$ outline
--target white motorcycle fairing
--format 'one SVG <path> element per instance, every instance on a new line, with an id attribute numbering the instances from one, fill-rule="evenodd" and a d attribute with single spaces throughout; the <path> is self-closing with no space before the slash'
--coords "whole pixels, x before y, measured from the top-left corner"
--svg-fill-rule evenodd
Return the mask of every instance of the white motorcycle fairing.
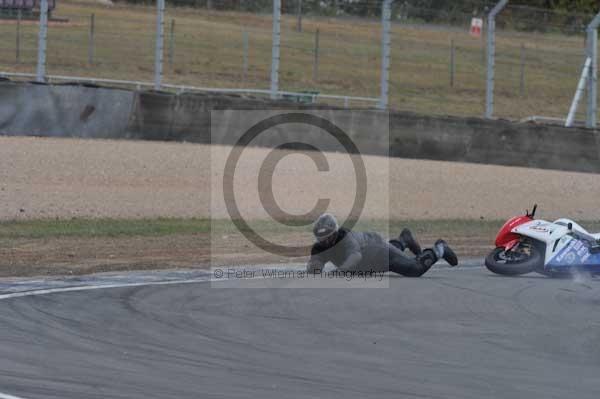
<path id="1" fill-rule="evenodd" d="M 590 234 L 581 226 L 575 222 L 569 219 L 559 219 L 554 222 L 550 222 L 542 220 L 534 220 L 518 226 L 512 230 L 513 233 L 531 238 L 545 244 L 544 270 L 558 270 L 570 267 L 593 267 L 600 268 L 600 253 L 590 253 L 588 244 L 576 236 L 577 233 L 581 233 L 586 236 L 596 239 L 600 239 L 600 234 Z M 573 226 L 571 230 L 567 227 L 570 223 Z"/>

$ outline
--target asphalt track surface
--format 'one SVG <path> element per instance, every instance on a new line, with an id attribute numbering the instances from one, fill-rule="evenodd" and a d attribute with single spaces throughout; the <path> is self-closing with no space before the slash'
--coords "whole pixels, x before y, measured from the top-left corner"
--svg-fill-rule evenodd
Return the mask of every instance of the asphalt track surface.
<path id="1" fill-rule="evenodd" d="M 0 299 L 0 398 L 115 398 L 541 398 L 599 398 L 600 392 L 600 280 L 555 280 L 535 275 L 517 278 L 497 277 L 482 268 L 434 269 L 420 279 L 390 277 L 390 289 L 284 289 L 214 288 L 209 282 L 112 288 Z"/>

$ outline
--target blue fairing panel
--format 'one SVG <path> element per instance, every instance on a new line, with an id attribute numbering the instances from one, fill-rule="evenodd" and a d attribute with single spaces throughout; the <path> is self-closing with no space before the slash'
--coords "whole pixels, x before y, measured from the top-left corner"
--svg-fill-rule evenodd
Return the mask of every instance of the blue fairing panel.
<path id="1" fill-rule="evenodd" d="M 600 272 L 600 253 L 591 254 L 585 243 L 577 239 L 573 239 L 552 258 L 546 266 L 547 269 L 563 269 L 571 267 L 597 268 Z"/>

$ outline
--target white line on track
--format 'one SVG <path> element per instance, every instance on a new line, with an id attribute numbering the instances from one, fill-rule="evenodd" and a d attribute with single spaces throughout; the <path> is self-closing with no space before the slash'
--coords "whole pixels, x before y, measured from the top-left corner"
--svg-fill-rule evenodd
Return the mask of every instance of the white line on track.
<path id="1" fill-rule="evenodd" d="M 54 288 L 26 291 L 0 295 L 0 300 L 24 297 L 35 296 L 57 293 L 69 292 L 86 291 L 104 289 L 118 288 L 167 285 L 199 283 L 208 282 L 213 282 L 209 276 L 204 278 L 200 278 L 185 280 L 156 281 L 148 282 L 131 283 L 109 284 L 93 285 L 69 287 Z M 215 281 L 218 282 L 224 282 L 231 279 L 225 278 L 221 278 Z M 429 271 L 433 271 L 444 270 L 447 268 L 437 268 Z M 467 269 L 484 268 L 481 266 L 471 267 Z M 253 279 L 251 278 L 241 278 L 242 279 Z M 263 277 L 253 277 L 254 278 L 265 278 Z M 1 396 L 0 394 L 0 399 L 5 399 Z M 236 278 L 235 280 L 239 280 L 240 278 Z"/>
<path id="2" fill-rule="evenodd" d="M 206 279 L 194 279 L 190 280 L 181 280 L 165 281 L 151 282 L 133 283 L 111 284 L 85 286 L 69 287 L 36 290 L 21 292 L 0 295 L 0 300 L 49 294 L 54 293 L 81 291 L 116 288 L 147 286 L 169 285 L 178 284 L 185 284 L 205 282 L 209 282 L 212 280 Z M 221 279 L 220 282 L 226 279 Z M 2 399 L 1 395 L 0 399 Z"/>
<path id="3" fill-rule="evenodd" d="M 0 399 L 24 399 L 26 398 L 11 395 L 2 393 L 0 391 Z"/>

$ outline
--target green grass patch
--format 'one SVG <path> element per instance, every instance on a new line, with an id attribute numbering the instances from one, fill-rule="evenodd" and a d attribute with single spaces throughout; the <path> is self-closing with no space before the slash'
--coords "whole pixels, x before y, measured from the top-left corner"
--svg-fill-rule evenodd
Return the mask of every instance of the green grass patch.
<path id="1" fill-rule="evenodd" d="M 215 220 L 191 218 L 158 218 L 154 219 L 80 219 L 58 220 L 48 219 L 21 221 L 8 221 L 0 222 L 0 240 L 69 237 L 91 238 L 96 237 L 116 237 L 184 235 L 195 234 L 231 234 L 239 231 L 238 227 L 229 220 Z M 361 221 L 354 226 L 353 230 L 376 231 L 394 236 L 406 226 L 419 235 L 430 234 L 446 238 L 454 235 L 480 237 L 493 237 L 503 224 L 504 220 L 481 220 L 446 219 L 442 220 L 371 220 Z M 300 233 L 311 234 L 311 222 L 296 222 L 294 226 L 288 226 L 269 220 L 258 220 L 248 222 L 249 227 L 260 234 L 291 234 Z M 600 231 L 600 221 L 581 222 L 584 227 L 592 231 Z"/>
<path id="2" fill-rule="evenodd" d="M 224 220 L 216 220 L 189 218 L 158 218 L 156 219 L 71 219 L 67 220 L 51 219 L 0 222 L 0 239 L 75 237 L 82 237 L 157 236 L 163 236 L 181 234 L 206 234 L 211 232 L 219 234 L 230 234 L 238 231 L 238 227 L 230 221 Z M 390 235 L 394 235 L 406 226 L 418 233 L 463 234 L 484 235 L 501 227 L 502 221 L 460 220 L 398 220 L 389 222 L 382 220 L 360 221 L 353 229 L 379 231 L 384 233 L 389 231 Z M 296 222 L 294 226 L 288 226 L 269 220 L 257 220 L 248 222 L 248 226 L 259 233 L 277 234 L 296 233 L 311 233 L 311 222 Z"/>
<path id="3" fill-rule="evenodd" d="M 126 220 L 118 219 L 81 219 L 59 220 L 40 220 L 0 222 L 0 239 L 35 238 L 50 238 L 72 236 L 83 237 L 151 236 L 161 236 L 179 234 L 208 233 L 210 229 L 210 221 L 206 219 L 186 219 L 161 218 L 157 219 Z"/>

